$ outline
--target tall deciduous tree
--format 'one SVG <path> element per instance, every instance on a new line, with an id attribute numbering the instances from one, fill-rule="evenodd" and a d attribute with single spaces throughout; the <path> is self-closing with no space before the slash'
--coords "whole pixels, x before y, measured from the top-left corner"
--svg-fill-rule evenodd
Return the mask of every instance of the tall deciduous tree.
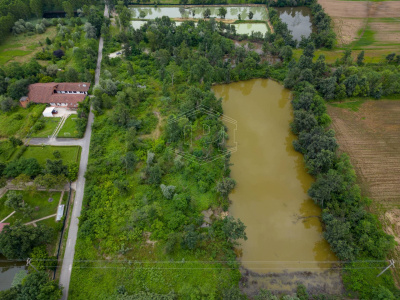
<path id="1" fill-rule="evenodd" d="M 364 57 L 365 51 L 363 50 L 358 54 L 357 59 L 357 64 L 360 66 L 364 64 Z"/>
<path id="2" fill-rule="evenodd" d="M 220 7 L 218 11 L 218 16 L 220 16 L 220 18 L 224 19 L 227 13 L 227 9 L 224 7 Z"/>
<path id="3" fill-rule="evenodd" d="M 43 5 L 42 0 L 30 0 L 30 7 L 33 13 L 35 13 L 37 17 L 41 17 L 43 13 Z"/>
<path id="4" fill-rule="evenodd" d="M 72 18 L 74 15 L 74 9 L 73 5 L 71 1 L 64 1 L 62 4 L 63 8 L 66 13 L 66 15 L 68 18 Z"/>
<path id="5" fill-rule="evenodd" d="M 228 240 L 235 241 L 239 239 L 242 239 L 247 240 L 247 236 L 245 232 L 246 227 L 243 222 L 239 219 L 235 220 L 232 216 L 227 216 L 225 219 L 224 217 L 222 229 L 226 236 Z"/>
<path id="6" fill-rule="evenodd" d="M 14 259 L 18 258 L 23 259 L 27 258 L 32 249 L 37 246 L 44 244 L 51 238 L 52 234 L 51 228 L 40 225 L 36 227 L 23 225 L 20 221 L 16 221 L 13 225 L 10 226 L 8 225 L 4 227 L 2 232 L 0 235 L 0 252 L 9 259 Z"/>
<path id="7" fill-rule="evenodd" d="M 208 7 L 203 13 L 203 17 L 206 18 L 210 18 L 211 14 L 211 11 Z"/>
<path id="8" fill-rule="evenodd" d="M 226 177 L 228 178 L 223 178 L 222 180 L 217 183 L 216 188 L 217 192 L 219 192 L 222 197 L 225 198 L 226 198 L 233 189 L 235 187 L 236 183 L 234 179 L 230 178 Z"/>
<path id="9" fill-rule="evenodd" d="M 7 199 L 4 203 L 4 205 L 13 209 L 17 211 L 21 210 L 23 207 L 23 198 L 21 194 L 17 194 L 15 191 L 9 191 L 7 194 Z"/>
<path id="10" fill-rule="evenodd" d="M 248 16 L 251 21 L 252 19 L 254 15 L 255 14 L 251 11 L 250 11 Z"/>

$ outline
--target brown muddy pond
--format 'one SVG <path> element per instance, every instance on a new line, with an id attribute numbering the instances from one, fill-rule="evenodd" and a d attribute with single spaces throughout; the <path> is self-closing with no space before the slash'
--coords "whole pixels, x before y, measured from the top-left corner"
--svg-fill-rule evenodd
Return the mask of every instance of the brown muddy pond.
<path id="1" fill-rule="evenodd" d="M 288 29 L 292 32 L 293 38 L 298 41 L 300 41 L 302 36 L 309 37 L 313 31 L 312 18 L 311 10 L 307 7 L 281 7 L 279 8 L 275 8 L 278 12 L 278 14 L 281 20 L 288 25 Z"/>
<path id="2" fill-rule="evenodd" d="M 242 252 L 241 262 L 245 269 L 258 273 L 265 273 L 285 270 L 294 271 L 302 270 L 319 271 L 330 268 L 330 261 L 336 261 L 336 257 L 323 237 L 321 224 L 319 218 L 321 211 L 308 196 L 307 191 L 314 179 L 305 171 L 302 155 L 293 149 L 292 142 L 295 137 L 290 131 L 289 126 L 293 116 L 290 100 L 291 96 L 290 92 L 277 82 L 265 79 L 258 79 L 216 86 L 213 89 L 217 97 L 222 97 L 224 114 L 237 121 L 237 129 L 235 133 L 232 123 L 227 123 L 230 146 L 237 142 L 237 151 L 231 155 L 231 176 L 238 183 L 230 198 L 231 202 L 230 214 L 242 220 L 247 227 L 246 231 L 248 240 L 242 242 L 240 251 Z"/>

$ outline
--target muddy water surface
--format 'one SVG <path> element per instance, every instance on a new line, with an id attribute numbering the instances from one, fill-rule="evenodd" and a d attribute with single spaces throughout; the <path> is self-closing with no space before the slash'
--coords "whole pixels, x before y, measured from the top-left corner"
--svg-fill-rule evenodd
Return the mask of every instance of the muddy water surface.
<path id="1" fill-rule="evenodd" d="M 278 83 L 271 80 L 258 79 L 213 87 L 216 95 L 223 98 L 224 113 L 237 121 L 237 130 L 235 135 L 230 123 L 226 123 L 230 137 L 229 143 L 237 142 L 237 152 L 232 154 L 231 161 L 233 163 L 231 176 L 237 181 L 237 186 L 230 196 L 232 203 L 230 212 L 234 217 L 239 218 L 245 223 L 248 240 L 242 243 L 242 264 L 245 268 L 260 273 L 282 270 L 323 270 L 330 266 L 326 261 L 333 261 L 337 259 L 330 249 L 328 243 L 323 239 L 321 224 L 319 218 L 321 211 L 306 194 L 313 180 L 305 171 L 302 155 L 294 151 L 292 144 L 294 137 L 290 132 L 289 125 L 292 118 L 292 111 L 289 92 Z"/>

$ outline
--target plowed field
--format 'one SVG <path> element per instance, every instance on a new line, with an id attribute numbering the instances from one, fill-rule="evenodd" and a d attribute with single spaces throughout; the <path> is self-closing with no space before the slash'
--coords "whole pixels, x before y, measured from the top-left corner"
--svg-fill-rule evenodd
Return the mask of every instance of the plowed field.
<path id="1" fill-rule="evenodd" d="M 400 42 L 400 1 L 386 1 L 380 2 L 358 1 L 326 0 L 318 0 L 325 10 L 332 18 L 334 22 L 334 27 L 337 34 L 339 45 L 346 45 L 363 38 L 365 29 L 369 29 L 374 32 L 374 36 L 370 37 L 368 43 L 363 43 L 363 48 L 368 49 L 380 49 L 384 48 L 391 49 L 398 49 Z"/>
<path id="2" fill-rule="evenodd" d="M 395 236 L 396 241 L 400 244 L 400 121 L 400 101 L 381 100 L 377 101 L 368 101 L 361 105 L 357 112 L 337 107 L 328 106 L 328 112 L 332 119 L 332 127 L 335 131 L 339 146 L 339 150 L 349 154 L 362 190 L 363 195 L 372 199 L 371 210 L 376 213 L 383 223 L 386 231 Z M 391 256 L 400 259 L 400 245 Z M 400 268 L 396 267 L 396 278 L 399 284 Z"/>

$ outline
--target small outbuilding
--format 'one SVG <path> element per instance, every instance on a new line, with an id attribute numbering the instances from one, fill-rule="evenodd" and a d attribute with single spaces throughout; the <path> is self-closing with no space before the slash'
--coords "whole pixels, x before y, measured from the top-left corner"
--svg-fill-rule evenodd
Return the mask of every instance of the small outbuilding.
<path id="1" fill-rule="evenodd" d="M 45 108 L 45 109 L 42 114 L 43 114 L 44 117 L 53 117 L 53 113 L 54 107 L 49 107 Z"/>
<path id="2" fill-rule="evenodd" d="M 59 205 L 58 208 L 56 217 L 56 221 L 60 221 L 62 218 L 64 214 L 64 209 L 65 205 L 61 204 L 63 205 Z"/>

